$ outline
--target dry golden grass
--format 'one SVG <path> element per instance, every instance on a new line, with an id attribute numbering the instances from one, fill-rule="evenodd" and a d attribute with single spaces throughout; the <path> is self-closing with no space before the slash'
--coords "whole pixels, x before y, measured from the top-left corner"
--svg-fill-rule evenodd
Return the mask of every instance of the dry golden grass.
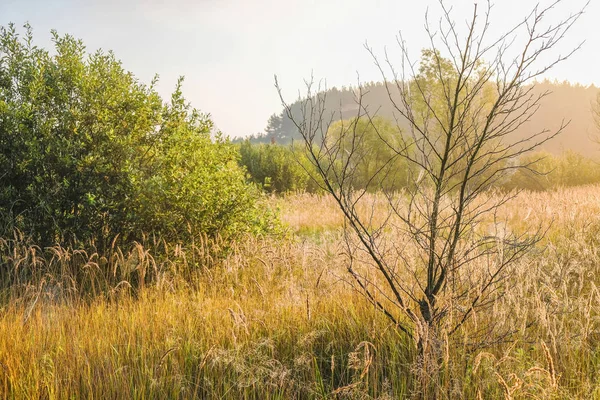
<path id="1" fill-rule="evenodd" d="M 99 398 L 403 398 L 411 395 L 414 385 L 410 377 L 415 347 L 346 283 L 345 262 L 340 232 L 343 220 L 333 201 L 329 197 L 301 195 L 275 200 L 293 234 L 284 239 L 247 237 L 225 250 L 228 244 L 205 241 L 192 248 L 166 247 L 167 256 L 154 254 L 159 243 L 143 243 L 128 249 L 112 249 L 107 255 L 56 248 L 45 253 L 22 240 L 4 241 L 1 247 L 2 280 L 11 283 L 2 293 L 0 308 L 0 398 Z M 532 255 L 514 267 L 510 291 L 485 315 L 477 316 L 460 338 L 447 342 L 440 382 L 448 398 L 581 398 L 600 398 L 600 187 L 593 186 L 539 193 L 523 193 L 501 209 L 499 219 L 507 222 L 506 229 L 522 231 L 541 223 L 550 226 L 546 238 Z M 501 320 L 518 331 L 512 341 L 473 352 L 467 350 L 468 336 L 480 318 Z"/>

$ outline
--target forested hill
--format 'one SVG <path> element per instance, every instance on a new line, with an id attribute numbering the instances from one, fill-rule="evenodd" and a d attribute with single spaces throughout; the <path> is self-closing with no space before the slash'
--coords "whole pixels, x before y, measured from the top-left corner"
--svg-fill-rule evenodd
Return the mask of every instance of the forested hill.
<path id="1" fill-rule="evenodd" d="M 543 99 L 539 110 L 531 119 L 520 127 L 515 136 L 522 136 L 545 129 L 555 130 L 559 128 L 563 120 L 570 122 L 561 135 L 543 145 L 540 150 L 545 150 L 556 154 L 568 149 L 573 150 L 586 156 L 597 156 L 600 152 L 600 145 L 593 142 L 591 138 L 599 134 L 593 118 L 592 107 L 600 90 L 594 86 L 587 87 L 579 84 L 562 83 L 545 81 L 534 85 L 533 94 L 540 94 L 546 91 L 552 92 Z M 301 139 L 296 128 L 290 119 L 282 112 L 269 118 L 265 132 L 250 137 L 251 142 L 275 142 L 279 144 L 286 144 Z M 328 117 L 334 112 L 334 120 L 356 117 L 358 108 L 355 99 L 353 88 L 332 88 L 326 92 L 326 107 L 329 113 Z M 385 86 L 381 83 L 370 83 L 363 86 L 367 93 L 364 97 L 363 103 L 367 105 L 369 111 L 390 119 L 394 119 L 394 111 L 389 99 Z M 291 106 L 294 114 L 300 115 L 300 103 L 296 102 Z M 405 119 L 399 121 L 402 128 L 408 129 Z"/>

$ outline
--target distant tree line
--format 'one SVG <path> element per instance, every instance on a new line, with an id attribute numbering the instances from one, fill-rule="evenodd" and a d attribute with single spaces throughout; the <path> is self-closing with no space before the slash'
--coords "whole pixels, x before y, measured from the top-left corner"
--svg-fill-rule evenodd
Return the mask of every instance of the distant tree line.
<path id="1" fill-rule="evenodd" d="M 544 190 L 560 187 L 589 184 L 600 182 L 600 169 L 597 162 L 600 138 L 600 91 L 593 85 L 588 87 L 578 84 L 545 80 L 528 86 L 532 96 L 542 96 L 539 111 L 521 125 L 508 139 L 518 141 L 534 132 L 544 131 L 546 127 L 557 129 L 564 124 L 561 135 L 541 145 L 536 152 L 523 155 L 516 159 L 507 160 L 502 167 L 509 167 L 509 163 L 525 166 L 496 184 L 500 189 L 507 190 L 515 189 Z M 332 112 L 326 116 L 333 122 L 324 136 L 331 142 L 339 141 L 338 163 L 344 159 L 344 152 L 352 147 L 354 161 L 351 186 L 372 191 L 383 189 L 399 190 L 406 187 L 408 175 L 412 173 L 406 163 L 385 161 L 391 158 L 390 150 L 403 134 L 408 134 L 410 127 L 406 120 L 395 113 L 384 84 L 371 82 L 362 86 L 361 107 L 377 106 L 376 115 L 369 121 L 356 117 L 358 108 L 356 87 L 333 88 L 315 95 L 324 102 L 323 106 Z M 264 132 L 249 136 L 241 146 L 241 165 L 246 167 L 251 180 L 270 193 L 284 193 L 302 190 L 312 192 L 319 190 L 318 175 L 303 153 L 293 143 L 301 143 L 302 139 L 297 127 L 288 114 L 283 111 L 270 117 Z M 418 82 L 409 82 L 434 94 L 440 91 L 439 84 L 433 71 L 423 71 Z M 289 111 L 292 116 L 300 116 L 306 103 L 299 99 L 290 105 Z M 344 134 L 350 130 L 360 132 L 358 144 L 344 143 L 351 135 Z M 492 87 L 483 89 L 484 103 L 493 101 L 493 91 Z M 386 170 L 385 178 L 378 181 L 371 179 L 375 171 L 382 168 Z M 421 57 L 430 64 L 436 55 L 425 49 Z M 450 72 L 452 66 L 448 64 L 440 66 Z M 316 137 L 315 143 L 323 139 Z"/>
<path id="2" fill-rule="evenodd" d="M 344 130 L 357 129 L 364 135 L 360 145 L 356 147 L 360 161 L 353 167 L 355 171 L 349 184 L 356 188 L 374 192 L 381 190 L 403 190 L 409 184 L 408 175 L 419 171 L 411 171 L 409 165 L 398 160 L 393 163 L 386 162 L 390 159 L 390 147 L 382 145 L 382 138 L 389 143 L 398 138 L 400 134 L 397 125 L 381 117 L 377 117 L 369 123 L 364 119 L 352 119 L 335 122 L 330 128 L 329 138 L 340 138 Z M 309 163 L 304 150 L 298 146 L 273 143 L 254 143 L 248 139 L 237 145 L 240 152 L 240 165 L 246 169 L 249 179 L 260 186 L 267 193 L 283 194 L 293 192 L 305 192 L 316 193 L 321 191 L 321 186 L 313 165 Z M 510 161 L 510 163 L 526 166 L 509 175 L 504 179 L 497 183 L 497 189 L 543 191 L 557 188 L 600 183 L 600 161 L 596 158 L 585 156 L 573 150 L 566 150 L 556 154 L 543 150 L 530 153 Z M 383 180 L 369 180 L 375 170 L 383 169 L 387 171 Z M 340 153 L 340 162 L 344 159 Z"/>

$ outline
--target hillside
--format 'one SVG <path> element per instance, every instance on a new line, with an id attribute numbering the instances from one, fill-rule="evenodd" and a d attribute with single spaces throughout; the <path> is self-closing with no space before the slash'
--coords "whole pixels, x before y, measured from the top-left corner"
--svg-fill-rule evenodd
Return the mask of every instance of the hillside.
<path id="1" fill-rule="evenodd" d="M 600 151 L 600 146 L 593 142 L 592 138 L 597 134 L 592 112 L 592 104 L 598 95 L 599 89 L 593 85 L 588 87 L 579 84 L 575 84 L 544 81 L 535 85 L 533 89 L 533 94 L 540 94 L 546 91 L 551 93 L 542 100 L 539 111 L 515 133 L 516 137 L 522 137 L 532 132 L 537 132 L 544 129 L 557 130 L 563 120 L 570 122 L 561 135 L 543 145 L 541 149 L 556 154 L 566 150 L 573 150 L 586 156 L 593 157 L 597 156 Z M 301 139 L 294 124 L 282 111 L 269 119 L 264 133 L 251 136 L 250 140 L 257 143 L 274 141 L 280 144 L 287 144 L 294 140 Z M 352 118 L 357 114 L 358 106 L 355 101 L 354 88 L 345 88 L 339 89 L 334 87 L 326 92 L 326 107 L 329 112 L 328 118 L 333 112 L 333 120 Z M 365 85 L 367 93 L 364 97 L 364 101 L 370 111 L 389 119 L 394 119 L 396 114 L 389 100 L 385 87 L 382 83 L 370 83 Z M 300 115 L 300 103 L 296 101 L 291 107 L 295 115 Z M 403 129 L 408 130 L 408 125 L 405 119 L 398 119 L 399 123 Z"/>

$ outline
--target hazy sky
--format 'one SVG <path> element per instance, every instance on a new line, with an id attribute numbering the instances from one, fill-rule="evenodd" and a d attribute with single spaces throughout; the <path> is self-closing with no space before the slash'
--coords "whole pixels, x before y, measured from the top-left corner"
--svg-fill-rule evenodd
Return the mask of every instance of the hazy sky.
<path id="1" fill-rule="evenodd" d="M 159 91 L 167 98 L 178 76 L 185 75 L 184 95 L 196 108 L 211 113 L 218 127 L 228 135 L 241 136 L 262 131 L 270 115 L 282 109 L 273 83 L 273 75 L 277 74 L 289 100 L 294 100 L 307 77 L 313 72 L 315 78 L 326 79 L 329 87 L 355 84 L 358 72 L 362 81 L 380 80 L 379 76 L 364 46 L 365 40 L 380 55 L 386 45 L 394 57 L 396 35 L 400 30 L 414 54 L 427 45 L 424 29 L 424 15 L 428 6 L 433 20 L 440 16 L 437 0 L 408 1 L 404 0 L 247 0 L 119 0 L 0 0 L 0 26 L 12 21 L 20 26 L 28 20 L 33 27 L 38 45 L 50 46 L 50 29 L 72 34 L 84 41 L 90 53 L 99 48 L 113 50 L 126 68 L 146 83 L 157 73 L 161 76 Z M 600 18 L 600 0 L 592 0 L 586 12 L 557 53 L 565 53 L 572 46 L 586 39 L 581 51 L 549 73 L 547 77 L 600 86 L 600 36 L 598 26 Z M 492 13 L 491 32 L 501 32 L 523 17 L 536 4 L 536 0 L 496 0 Z M 472 14 L 473 0 L 449 0 L 445 3 L 453 6 L 453 15 L 460 29 Z M 568 0 L 547 19 L 556 21 L 584 5 L 582 0 Z"/>

